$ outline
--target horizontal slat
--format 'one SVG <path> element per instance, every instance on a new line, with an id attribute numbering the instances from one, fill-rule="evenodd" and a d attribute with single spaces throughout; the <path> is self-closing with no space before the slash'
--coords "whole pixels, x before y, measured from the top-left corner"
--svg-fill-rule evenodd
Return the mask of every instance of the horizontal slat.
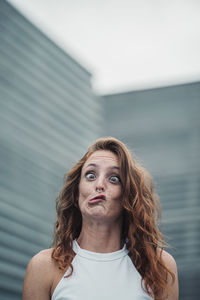
<path id="1" fill-rule="evenodd" d="M 20 52 L 24 52 L 24 59 L 28 56 L 29 62 L 33 61 L 34 65 L 36 65 L 41 69 L 44 67 L 47 73 L 48 73 L 52 76 L 56 75 L 59 80 L 59 84 L 63 84 L 66 88 L 65 84 L 75 85 L 76 89 L 74 92 L 77 98 L 80 90 L 82 97 L 80 98 L 86 99 L 86 104 L 90 104 L 93 109 L 98 109 L 98 104 L 94 101 L 90 101 L 94 99 L 94 96 L 91 92 L 91 88 L 86 88 L 86 84 L 82 84 L 86 77 L 79 78 L 80 74 L 79 72 L 74 73 L 74 69 L 76 69 L 76 64 L 72 65 L 70 59 L 66 65 L 66 60 L 61 63 L 58 57 L 50 51 L 49 55 L 46 55 L 47 51 L 49 52 L 49 47 L 47 50 L 46 45 L 38 45 L 38 38 L 37 41 L 37 48 L 30 38 L 31 36 L 26 34 L 25 32 L 19 36 L 19 31 L 21 28 L 24 32 L 24 28 L 13 27 L 8 24 L 0 22 L 1 29 L 7 33 L 7 34 L 1 36 L 6 40 L 4 41 L 10 42 L 10 46 L 16 47 L 16 49 L 20 49 Z M 53 74 L 52 70 L 56 71 Z M 68 72 L 65 72 L 67 68 Z M 41 72 L 41 76 L 42 74 L 45 72 Z M 61 66 L 58 68 L 59 64 Z M 90 81 L 88 79 L 87 83 Z M 13 20 L 10 21 L 13 22 Z M 12 39 L 9 38 L 12 37 Z"/>
<path id="2" fill-rule="evenodd" d="M 27 264 L 30 259 L 31 258 L 27 255 L 23 254 L 15 249 L 8 248 L 2 245 L 0 245 L 0 260 L 5 262 L 3 263 L 6 263 L 13 264 L 20 267 L 23 271 L 23 276 L 24 274 L 24 270 L 27 266 Z M 5 267 L 5 271 L 8 275 L 7 269 Z"/>
<path id="3" fill-rule="evenodd" d="M 29 110 L 27 111 L 27 104 L 24 110 L 24 103 L 26 100 L 25 95 L 22 94 L 20 98 L 17 92 L 13 92 L 8 89 L 1 87 L 2 97 L 4 96 L 4 100 L 1 104 L 2 107 L 1 112 L 2 116 L 7 117 L 8 120 L 14 116 L 19 122 L 23 127 L 25 122 L 27 129 L 31 127 L 32 133 L 39 131 L 40 135 L 44 138 L 46 138 L 50 135 L 55 141 L 59 140 L 59 143 L 66 146 L 66 141 L 68 137 L 72 141 L 72 146 L 75 139 L 76 142 L 78 137 L 81 143 L 85 143 L 85 141 L 80 135 L 80 134 L 84 127 L 85 124 L 85 134 L 91 135 L 94 129 L 91 125 L 89 130 L 86 125 L 86 118 L 83 124 L 75 119 L 80 117 L 73 113 L 71 115 L 70 110 L 65 112 L 62 107 L 59 110 L 59 106 L 48 102 L 45 107 L 42 103 L 40 104 L 31 100 L 37 95 L 34 95 L 34 91 L 32 91 L 32 95 L 27 93 L 31 93 L 31 90 L 26 90 L 27 97 L 30 98 L 29 105 Z M 32 112 L 30 108 L 31 108 L 34 104 L 35 108 Z M 6 97 L 10 100 L 5 101 Z M 38 96 L 39 99 L 44 97 Z M 65 111 L 67 107 L 65 104 Z M 41 111 L 37 108 L 40 107 Z M 22 103 L 22 98 L 24 100 Z M 66 138 L 64 139 L 64 135 Z"/>
<path id="4" fill-rule="evenodd" d="M 24 239 L 2 231 L 1 234 L 1 244 L 5 247 L 12 248 L 10 249 L 15 249 L 23 254 L 32 256 L 41 250 L 44 249 L 44 245 L 40 245 L 30 242 L 24 240 Z M 47 246 L 49 245 L 45 245 L 45 248 L 49 247 Z"/>
<path id="5" fill-rule="evenodd" d="M 85 86 L 88 81 L 88 77 L 90 77 L 90 73 L 84 68 L 79 64 L 70 56 L 53 42 L 45 35 L 40 31 L 23 16 L 11 6 L 2 4 L 2 8 L 0 11 L 1 15 L 1 19 L 3 22 L 3 24 L 7 23 L 7 25 L 14 29 L 18 28 L 20 32 L 23 32 L 23 36 L 25 36 L 27 40 L 31 39 L 35 43 L 33 44 L 43 48 L 45 53 L 48 53 L 48 56 L 55 55 L 59 59 L 59 63 L 65 68 L 66 64 L 70 64 L 70 68 L 69 72 L 73 74 L 74 71 L 78 75 Z"/>
<path id="6" fill-rule="evenodd" d="M 36 197 L 32 194 L 26 197 L 25 197 L 19 193 L 19 189 L 11 189 L 13 188 L 8 186 L 7 188 L 1 186 L 1 195 L 0 200 L 2 204 L 3 205 L 7 205 L 9 209 L 8 212 L 8 215 L 11 209 L 13 208 L 25 215 L 33 217 L 34 222 L 37 222 L 37 218 L 41 219 L 47 224 L 51 223 L 51 227 L 52 226 L 55 216 L 54 206 L 55 208 L 55 201 L 54 199 L 53 203 L 47 201 L 44 197 L 37 199 L 34 198 Z M 24 190 L 23 194 L 28 195 L 28 191 Z M 39 205 L 40 209 L 38 211 L 38 207 Z M 48 208 L 48 214 L 47 211 L 47 206 Z M 5 215 L 5 210 L 4 213 Z"/>
<path id="7" fill-rule="evenodd" d="M 48 247 L 50 243 L 50 239 L 49 238 L 50 233 L 49 231 L 49 235 L 41 233 L 40 231 L 42 228 L 40 225 L 39 221 L 37 225 L 38 231 L 36 231 L 36 228 L 32 229 L 29 228 L 30 224 L 29 226 L 30 223 L 28 223 L 24 225 L 18 224 L 17 222 L 10 220 L 7 218 L 0 216 L 0 220 L 2 223 L 1 228 L 3 232 L 11 235 L 15 235 L 17 237 L 21 238 L 26 241 L 37 245 L 41 245 L 41 247 Z"/>
<path id="8" fill-rule="evenodd" d="M 6 262 L 2 262 L 1 260 L 0 265 L 1 272 L 5 277 L 4 276 L 5 280 L 7 276 L 10 275 L 11 279 L 15 278 L 16 281 L 19 280 L 23 279 L 24 275 L 25 275 L 24 268 L 17 266 L 13 264 Z"/>
<path id="9" fill-rule="evenodd" d="M 50 235 L 52 231 L 52 228 L 49 223 L 42 218 L 34 216 L 23 211 L 13 206 L 1 201 L 0 204 L 0 216 L 5 219 L 4 221 L 9 220 L 9 223 L 11 220 L 17 224 L 10 225 L 12 224 L 8 224 L 9 227 L 11 232 L 16 229 L 15 225 L 19 224 L 23 226 L 23 230 L 26 231 L 30 230 L 32 231 L 34 227 L 34 232 L 27 234 L 28 239 L 29 237 L 30 239 L 35 232 L 39 234 L 39 237 L 41 234 L 41 240 L 45 240 L 46 236 Z M 6 231 L 6 227 L 2 220 L 2 222 L 1 227 L 5 229 Z M 18 232 L 19 236 L 24 236 L 24 232 L 23 235 L 20 230 Z"/>
<path id="10" fill-rule="evenodd" d="M 1 234 L 0 257 L 0 300 L 21 300 L 21 292 L 26 266 L 32 256 L 42 249 L 50 247 L 53 236 L 53 228 L 55 220 L 55 199 L 63 183 L 63 176 L 72 165 L 77 162 L 86 150 L 89 143 L 96 139 L 100 131 L 102 106 L 93 93 L 90 80 L 91 74 L 43 34 L 14 9 L 7 1 L 0 0 L 0 92 L 1 96 L 0 123 L 1 130 L 0 143 L 0 224 Z"/>

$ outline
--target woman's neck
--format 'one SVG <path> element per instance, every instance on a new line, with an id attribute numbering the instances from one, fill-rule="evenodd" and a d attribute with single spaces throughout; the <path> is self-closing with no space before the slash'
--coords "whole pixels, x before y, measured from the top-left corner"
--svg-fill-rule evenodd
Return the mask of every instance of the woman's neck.
<path id="1" fill-rule="evenodd" d="M 108 253 L 120 250 L 123 246 L 121 240 L 121 225 L 120 223 L 109 225 L 111 224 L 92 223 L 84 222 L 83 220 L 82 228 L 81 232 L 77 240 L 78 243 L 81 248 L 90 251 L 101 253 Z"/>

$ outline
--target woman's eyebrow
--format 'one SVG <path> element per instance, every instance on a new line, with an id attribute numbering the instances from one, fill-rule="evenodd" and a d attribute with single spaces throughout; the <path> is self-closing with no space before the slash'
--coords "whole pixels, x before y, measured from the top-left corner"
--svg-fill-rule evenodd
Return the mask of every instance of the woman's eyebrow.
<path id="1" fill-rule="evenodd" d="M 100 166 L 94 163 L 89 163 L 91 164 L 86 165 L 85 168 L 90 167 L 94 167 L 98 168 Z M 107 168 L 113 170 L 114 169 L 119 170 L 119 167 L 117 166 L 112 166 Z"/>
<path id="2" fill-rule="evenodd" d="M 91 167 L 97 167 L 99 166 L 94 163 L 91 163 L 87 165 L 86 164 L 85 168 L 93 166 Z"/>
<path id="3" fill-rule="evenodd" d="M 109 167 L 108 169 L 112 169 L 113 171 L 113 169 L 120 170 L 120 168 L 116 166 L 111 166 L 113 167 Z"/>

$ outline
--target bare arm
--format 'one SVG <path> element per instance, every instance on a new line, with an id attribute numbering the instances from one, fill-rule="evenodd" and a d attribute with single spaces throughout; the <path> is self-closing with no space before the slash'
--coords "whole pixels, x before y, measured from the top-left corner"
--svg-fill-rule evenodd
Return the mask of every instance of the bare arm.
<path id="1" fill-rule="evenodd" d="M 50 300 L 51 298 L 51 288 L 53 280 L 53 271 L 54 265 L 52 261 L 51 255 L 51 251 L 52 250 L 48 249 L 40 252 L 31 259 L 29 263 L 27 268 L 26 273 L 24 280 L 23 293 L 23 300 Z"/>
<path id="2" fill-rule="evenodd" d="M 168 297 L 163 299 L 170 300 L 178 300 L 179 298 L 178 278 L 177 269 L 176 263 L 174 259 L 170 254 L 165 251 L 163 251 L 162 254 L 162 258 L 165 264 L 170 271 L 174 273 L 175 278 L 174 283 L 170 275 L 168 275 Z"/>

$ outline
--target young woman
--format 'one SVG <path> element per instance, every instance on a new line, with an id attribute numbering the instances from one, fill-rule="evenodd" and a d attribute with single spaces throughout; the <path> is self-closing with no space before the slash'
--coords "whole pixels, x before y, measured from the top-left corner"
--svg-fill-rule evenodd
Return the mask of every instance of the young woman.
<path id="1" fill-rule="evenodd" d="M 146 300 L 150 299 L 161 300 L 178 300 L 178 284 L 176 263 L 170 254 L 164 250 L 164 241 L 157 227 L 156 222 L 158 211 L 151 178 L 148 174 L 136 161 L 123 143 L 115 138 L 110 137 L 99 139 L 92 144 L 85 155 L 67 174 L 64 186 L 57 199 L 57 218 L 53 248 L 41 251 L 32 258 L 28 266 L 24 282 L 23 295 L 23 300 L 99 300 L 107 299 L 112 300 Z"/>

